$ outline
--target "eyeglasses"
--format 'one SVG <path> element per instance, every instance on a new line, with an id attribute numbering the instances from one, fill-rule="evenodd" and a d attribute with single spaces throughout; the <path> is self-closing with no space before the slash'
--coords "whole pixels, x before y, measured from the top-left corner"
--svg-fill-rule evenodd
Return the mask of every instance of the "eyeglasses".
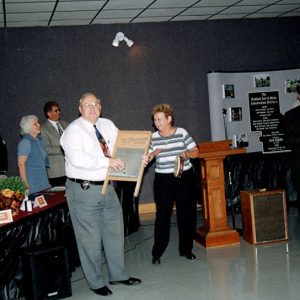
<path id="1" fill-rule="evenodd" d="M 94 109 L 99 107 L 101 105 L 98 103 L 85 103 L 81 105 L 84 109 L 89 109 L 93 108 Z"/>

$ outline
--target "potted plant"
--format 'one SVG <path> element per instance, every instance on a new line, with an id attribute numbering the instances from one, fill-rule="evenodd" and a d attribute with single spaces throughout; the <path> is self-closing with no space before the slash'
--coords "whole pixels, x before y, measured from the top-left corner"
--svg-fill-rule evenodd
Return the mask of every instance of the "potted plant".
<path id="1" fill-rule="evenodd" d="M 19 212 L 26 193 L 26 187 L 24 183 L 20 178 L 15 176 L 16 177 L 9 177 L 2 179 L 0 179 L 0 210 L 9 209 L 11 209 L 13 215 L 17 215 Z"/>

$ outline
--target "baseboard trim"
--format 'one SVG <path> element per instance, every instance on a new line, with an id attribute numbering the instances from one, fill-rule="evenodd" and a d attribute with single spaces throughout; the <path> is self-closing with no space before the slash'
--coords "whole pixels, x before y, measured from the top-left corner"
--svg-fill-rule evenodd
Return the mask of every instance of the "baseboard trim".
<path id="1" fill-rule="evenodd" d="M 154 202 L 150 202 L 152 203 L 143 203 L 139 204 L 139 212 L 140 214 L 147 213 L 155 213 L 156 211 L 156 206 Z M 198 203 L 197 207 L 197 211 L 200 210 L 202 210 L 202 205 L 199 205 Z M 176 206 L 175 204 L 173 209 L 176 210 Z"/>
<path id="2" fill-rule="evenodd" d="M 145 203 L 139 204 L 139 212 L 140 214 L 147 213 L 151 213 L 156 212 L 156 207 L 154 202 L 150 203 Z"/>

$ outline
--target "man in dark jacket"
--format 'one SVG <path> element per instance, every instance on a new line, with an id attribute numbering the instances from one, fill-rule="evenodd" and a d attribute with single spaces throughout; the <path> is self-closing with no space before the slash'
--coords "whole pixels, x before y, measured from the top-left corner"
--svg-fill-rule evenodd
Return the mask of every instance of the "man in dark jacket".
<path id="1" fill-rule="evenodd" d="M 291 109 L 285 113 L 284 118 L 285 142 L 288 149 L 292 150 L 292 179 L 294 187 L 297 193 L 297 206 L 300 215 L 300 85 L 297 85 L 296 89 L 297 97 L 297 102 L 295 106 Z"/>

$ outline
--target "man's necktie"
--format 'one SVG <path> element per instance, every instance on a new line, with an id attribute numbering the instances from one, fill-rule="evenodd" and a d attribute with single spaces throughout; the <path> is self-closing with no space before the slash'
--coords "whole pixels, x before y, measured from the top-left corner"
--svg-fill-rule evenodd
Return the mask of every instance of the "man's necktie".
<path id="1" fill-rule="evenodd" d="M 64 133 L 63 132 L 61 125 L 60 126 L 59 122 L 55 123 L 57 124 L 58 132 L 60 136 Z"/>
<path id="2" fill-rule="evenodd" d="M 107 145 L 105 140 L 100 132 L 97 128 L 96 125 L 92 125 L 94 126 L 96 135 L 99 142 L 104 155 L 107 157 L 110 157 L 109 149 Z"/>

